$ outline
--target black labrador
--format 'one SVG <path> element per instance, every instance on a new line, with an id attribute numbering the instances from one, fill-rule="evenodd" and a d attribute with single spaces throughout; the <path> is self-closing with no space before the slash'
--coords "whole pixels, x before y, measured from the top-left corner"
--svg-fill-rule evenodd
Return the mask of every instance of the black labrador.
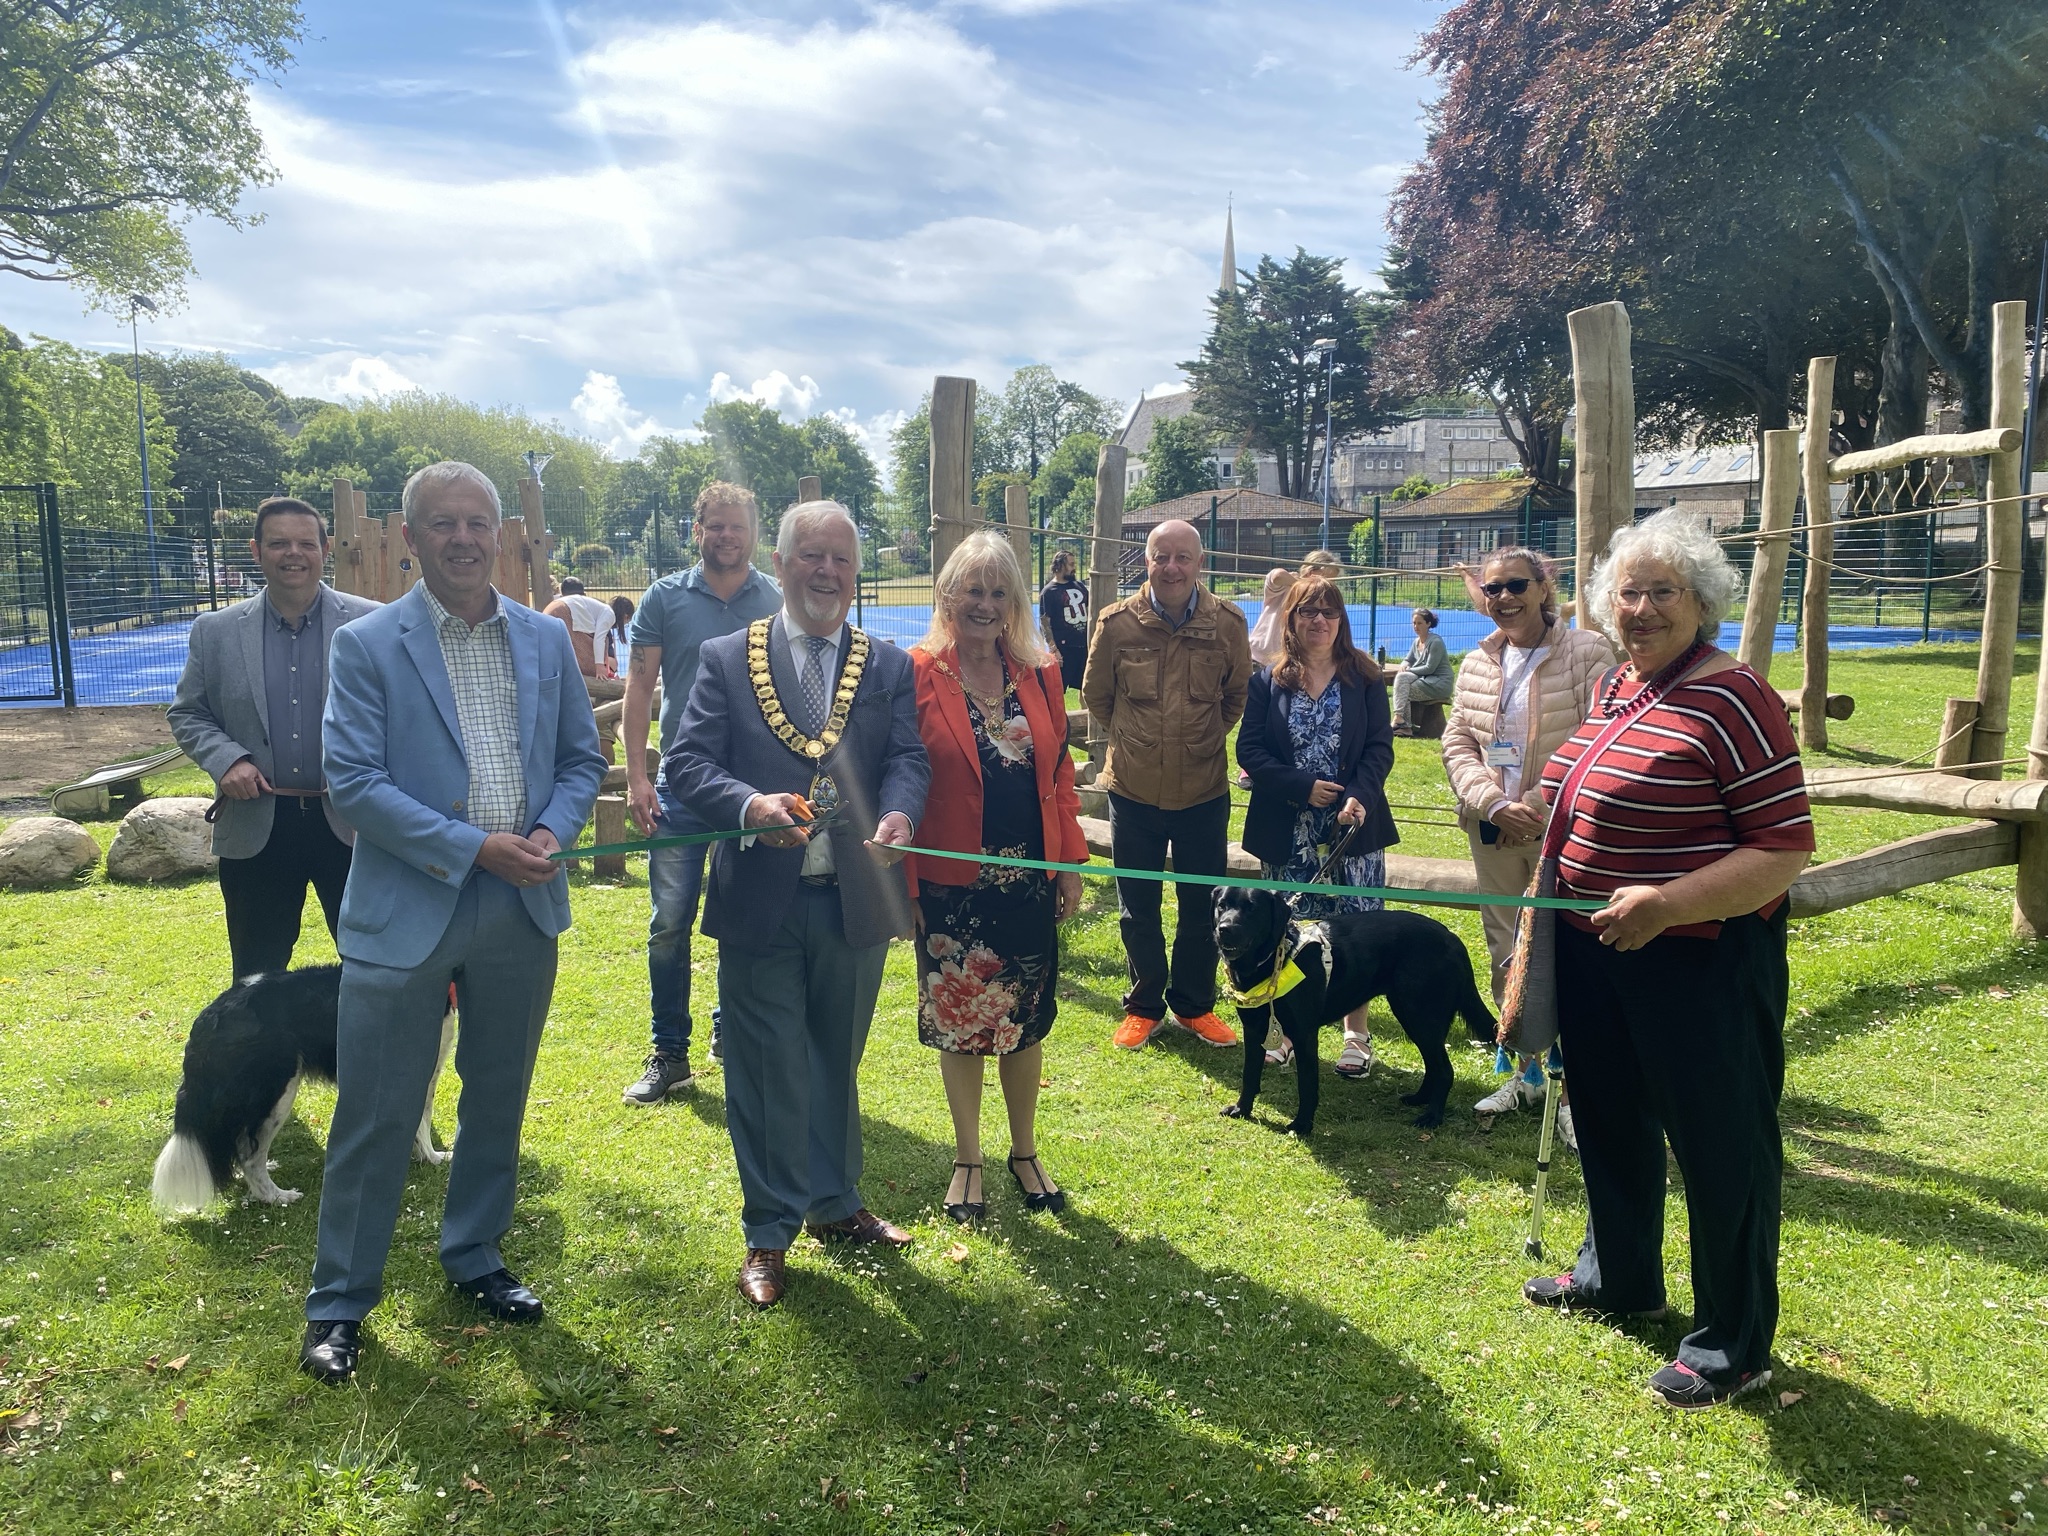
<path id="1" fill-rule="evenodd" d="M 1299 1108 L 1286 1130 L 1304 1138 L 1311 1133 L 1319 1098 L 1317 1032 L 1370 1000 L 1382 996 L 1423 1059 L 1423 1084 L 1400 1101 L 1423 1109 L 1413 1123 L 1428 1128 L 1441 1124 L 1454 1074 L 1446 1044 L 1453 1015 L 1462 1015 L 1474 1041 L 1492 1041 L 1497 1022 L 1477 989 L 1469 953 L 1458 937 L 1443 924 L 1420 914 L 1393 910 L 1338 915 L 1321 921 L 1322 942 L 1303 942 L 1305 926 L 1296 922 L 1280 892 L 1220 886 L 1214 892 L 1216 938 L 1238 1007 L 1245 1052 L 1241 1095 L 1221 1113 L 1234 1118 L 1249 1118 L 1261 1087 L 1269 1013 L 1274 1014 L 1295 1051 Z M 1274 998 L 1269 982 L 1292 959 L 1300 978 Z"/>

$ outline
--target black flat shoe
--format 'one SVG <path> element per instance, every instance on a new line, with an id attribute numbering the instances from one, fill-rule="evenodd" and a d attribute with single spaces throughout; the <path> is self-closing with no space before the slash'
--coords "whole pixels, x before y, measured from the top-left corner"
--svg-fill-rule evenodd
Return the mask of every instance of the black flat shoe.
<path id="1" fill-rule="evenodd" d="M 944 1210 L 948 1217 L 962 1225 L 970 1224 L 984 1218 L 986 1211 L 985 1202 L 981 1200 L 963 1201 L 945 1203 Z M 972 1170 L 970 1177 L 964 1184 L 963 1193 L 971 1192 L 975 1183 L 972 1173 L 978 1173 L 983 1167 L 982 1163 L 964 1163 L 955 1161 L 953 1166 L 956 1170 L 963 1169 Z"/>
<path id="2" fill-rule="evenodd" d="M 1066 1198 L 1064 1190 L 1054 1188 L 1036 1154 L 1020 1157 L 1013 1154 L 1007 1160 L 1012 1175 L 1024 1197 L 1027 1208 L 1034 1211 L 1050 1211 L 1056 1213 L 1065 1210 Z M 1017 1170 L 1019 1163 L 1033 1167 L 1041 1187 L 1036 1191 L 1028 1189 Z"/>
<path id="3" fill-rule="evenodd" d="M 492 1315 L 511 1323 L 536 1323 L 544 1317 L 544 1307 L 537 1295 L 518 1281 L 509 1271 L 501 1269 L 469 1281 L 453 1282 L 456 1289 Z"/>
<path id="4" fill-rule="evenodd" d="M 361 1322 L 354 1320 L 320 1320 L 307 1322 L 303 1337 L 299 1364 L 301 1369 L 326 1384 L 339 1385 L 348 1382 L 356 1372 L 361 1349 Z"/>

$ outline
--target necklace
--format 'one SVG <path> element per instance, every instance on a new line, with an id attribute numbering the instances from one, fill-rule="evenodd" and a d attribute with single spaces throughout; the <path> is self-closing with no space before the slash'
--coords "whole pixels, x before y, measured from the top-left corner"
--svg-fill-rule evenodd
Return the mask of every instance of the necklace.
<path id="1" fill-rule="evenodd" d="M 934 657 L 934 665 L 945 675 L 953 679 L 970 701 L 974 703 L 985 720 L 1001 718 L 1007 698 L 1015 692 L 1017 683 L 1005 664 L 1004 669 L 1005 683 L 999 691 L 990 693 L 974 687 L 968 683 L 962 671 L 957 671 L 942 659 Z"/>
<path id="2" fill-rule="evenodd" d="M 1657 699 L 1702 656 L 1714 648 L 1706 642 L 1697 640 L 1686 651 L 1640 687 L 1627 701 L 1617 704 L 1616 697 L 1624 674 L 1633 667 L 1617 667 L 1608 681 L 1600 702 L 1600 712 L 1609 719 L 1639 711 Z"/>
<path id="3" fill-rule="evenodd" d="M 853 699 L 858 690 L 870 651 L 870 640 L 860 629 L 852 629 L 850 648 L 825 723 L 816 739 L 803 734 L 791 722 L 775 688 L 768 650 L 772 619 L 761 619 L 749 627 L 747 652 L 750 678 L 764 720 L 790 750 L 816 763 L 839 743 Z"/>

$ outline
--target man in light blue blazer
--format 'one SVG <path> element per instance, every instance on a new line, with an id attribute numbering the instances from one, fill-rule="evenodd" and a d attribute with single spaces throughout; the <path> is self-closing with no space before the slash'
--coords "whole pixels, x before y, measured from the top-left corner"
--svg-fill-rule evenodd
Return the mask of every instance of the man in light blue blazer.
<path id="1" fill-rule="evenodd" d="M 376 1302 L 402 1198 L 410 1144 L 437 1061 L 441 1019 L 453 984 L 462 1018 L 455 1060 L 463 1084 L 439 1252 L 448 1279 L 487 1311 L 508 1321 L 538 1321 L 542 1303 L 506 1269 L 499 1246 L 512 1221 L 522 1116 L 555 975 L 557 937 L 571 922 L 565 871 L 546 855 L 573 844 L 592 810 L 605 767 L 589 700 L 566 628 L 494 591 L 500 506 L 493 484 L 472 466 L 444 461 L 416 472 L 404 489 L 405 535 L 423 578 L 406 596 L 336 634 L 323 730 L 327 784 L 336 810 L 358 833 L 342 907 L 338 1093 L 329 1141 L 301 1367 L 326 1382 L 347 1381 L 358 1365 L 361 1321 Z"/>

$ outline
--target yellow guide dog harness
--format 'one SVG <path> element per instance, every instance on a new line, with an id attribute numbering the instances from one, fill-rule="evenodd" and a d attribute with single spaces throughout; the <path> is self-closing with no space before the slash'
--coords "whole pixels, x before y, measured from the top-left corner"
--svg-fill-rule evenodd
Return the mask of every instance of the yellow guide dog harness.
<path id="1" fill-rule="evenodd" d="M 1297 926 L 1290 924 L 1289 933 L 1294 936 L 1291 949 L 1284 934 L 1281 948 L 1288 950 L 1286 960 L 1277 964 L 1268 978 L 1246 991 L 1240 991 L 1226 981 L 1224 989 L 1235 1005 L 1244 1008 L 1268 1006 L 1297 987 L 1305 978 L 1299 964 L 1299 956 L 1307 949 L 1318 946 L 1327 947 L 1327 932 L 1322 922 L 1310 922 Z"/>

